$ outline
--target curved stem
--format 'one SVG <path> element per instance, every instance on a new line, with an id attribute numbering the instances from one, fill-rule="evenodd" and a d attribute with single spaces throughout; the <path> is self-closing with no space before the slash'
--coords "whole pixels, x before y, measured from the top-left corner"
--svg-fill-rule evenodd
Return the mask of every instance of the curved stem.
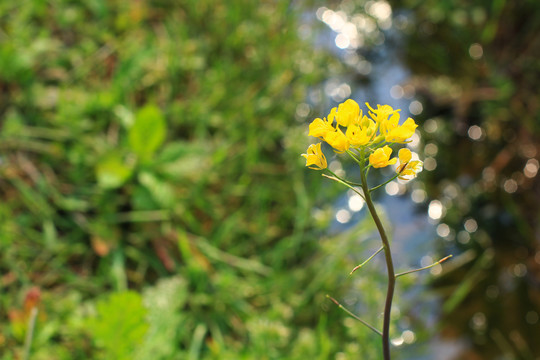
<path id="1" fill-rule="evenodd" d="M 388 284 L 385 304 L 382 336 L 383 354 L 384 360 L 390 360 L 390 342 L 389 338 L 390 320 L 390 314 L 396 280 L 390 246 L 385 230 L 374 206 L 369 189 L 364 171 L 361 168 L 361 174 L 362 186 L 365 197 L 365 201 L 378 229 L 383 244 L 388 276 Z"/>

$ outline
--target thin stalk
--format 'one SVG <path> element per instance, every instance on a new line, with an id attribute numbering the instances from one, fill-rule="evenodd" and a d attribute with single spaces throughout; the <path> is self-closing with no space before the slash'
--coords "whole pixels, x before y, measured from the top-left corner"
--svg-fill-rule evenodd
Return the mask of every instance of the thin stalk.
<path id="1" fill-rule="evenodd" d="M 366 264 L 372 259 L 380 252 L 383 250 L 384 250 L 384 246 L 380 248 L 366 260 L 362 263 L 353 268 L 349 275 L 351 275 L 357 270 L 362 267 Z"/>
<path id="2" fill-rule="evenodd" d="M 324 174 L 321 175 L 330 179 L 338 182 L 346 186 L 352 190 L 360 196 L 365 200 L 364 195 L 354 187 L 350 185 L 345 181 L 344 181 L 340 178 L 335 176 L 331 176 Z"/>
<path id="3" fill-rule="evenodd" d="M 440 264 L 445 261 L 452 257 L 454 255 L 449 255 L 436 262 L 424 267 L 412 270 L 411 270 L 396 274 L 395 277 L 397 278 L 401 276 L 424 270 L 428 269 Z"/>
<path id="4" fill-rule="evenodd" d="M 346 312 L 349 315 L 360 322 L 367 327 L 377 334 L 381 336 L 382 336 L 382 333 L 377 329 L 356 315 L 342 305 L 336 300 L 327 294 L 326 297 L 336 304 L 339 308 Z"/>
<path id="5" fill-rule="evenodd" d="M 391 178 L 383 183 L 374 187 L 368 190 L 371 192 L 383 186 L 396 179 L 399 175 L 400 174 L 397 174 Z"/>
<path id="6" fill-rule="evenodd" d="M 344 183 L 354 186 L 361 186 L 363 185 L 358 183 L 352 182 L 342 178 L 329 169 L 328 168 L 325 170 L 332 174 L 335 178 L 340 180 L 343 184 Z"/>
<path id="7" fill-rule="evenodd" d="M 365 197 L 365 201 L 378 229 L 384 248 L 385 258 L 387 267 L 388 283 L 385 305 L 384 314 L 382 336 L 383 356 L 384 360 L 391 360 L 390 351 L 390 342 L 389 338 L 390 320 L 390 315 L 396 280 L 391 251 L 387 235 L 373 203 L 367 182 L 366 175 L 361 167 L 361 176 L 362 186 Z"/>

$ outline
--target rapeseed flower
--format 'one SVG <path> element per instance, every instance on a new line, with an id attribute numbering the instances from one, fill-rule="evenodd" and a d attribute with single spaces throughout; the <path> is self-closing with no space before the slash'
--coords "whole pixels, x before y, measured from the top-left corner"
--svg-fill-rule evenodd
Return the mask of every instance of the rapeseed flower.
<path id="1" fill-rule="evenodd" d="M 332 125 L 332 121 L 326 120 L 326 118 L 323 119 L 317 118 L 309 125 L 309 136 L 313 136 L 318 138 L 322 140 L 324 139 L 324 137 L 328 132 L 335 131 L 334 127 Z"/>
<path id="2" fill-rule="evenodd" d="M 392 150 L 389 146 L 385 145 L 384 147 L 376 149 L 369 157 L 369 161 L 371 165 L 375 168 L 380 168 L 395 164 L 397 162 L 397 158 L 390 159 L 391 154 Z"/>
<path id="3" fill-rule="evenodd" d="M 412 152 L 408 149 L 404 148 L 399 150 L 398 156 L 400 164 L 395 171 L 399 174 L 398 178 L 402 180 L 410 180 L 415 177 L 416 177 L 417 173 L 421 171 L 423 167 L 423 162 L 419 160 L 412 160 L 411 162 L 412 156 Z"/>
<path id="4" fill-rule="evenodd" d="M 321 143 L 316 143 L 318 144 L 313 144 L 309 146 L 307 150 L 307 154 L 301 154 L 306 160 L 306 166 L 312 169 L 317 170 L 322 170 L 327 168 L 327 162 L 325 157 L 321 149 Z"/>
<path id="5" fill-rule="evenodd" d="M 381 134 L 385 136 L 385 141 L 390 142 L 403 143 L 413 135 L 417 126 L 412 118 L 408 118 L 402 125 L 399 125 L 399 119 L 400 117 L 398 113 L 394 113 L 389 119 L 382 121 L 380 130 Z"/>
<path id="6" fill-rule="evenodd" d="M 319 138 L 327 143 L 338 153 L 350 152 L 355 149 L 356 155 L 349 153 L 355 160 L 361 162 L 368 161 L 373 168 L 380 168 L 395 164 L 399 160 L 399 165 L 396 171 L 400 179 L 408 180 L 416 176 L 418 172 L 422 170 L 423 163 L 419 160 L 412 160 L 412 152 L 407 149 L 401 149 L 397 157 L 391 158 L 392 150 L 386 143 L 405 143 L 415 132 L 417 125 L 412 118 L 408 118 L 403 124 L 399 125 L 400 115 L 400 109 L 394 109 L 388 105 L 377 105 L 376 109 L 367 104 L 368 110 L 368 116 L 364 115 L 362 110 L 356 101 L 349 99 L 336 107 L 332 108 L 327 117 L 314 119 L 309 126 L 309 135 Z M 309 147 L 307 153 L 301 155 L 307 159 L 306 166 L 318 170 L 324 170 L 327 166 L 326 159 L 321 150 L 321 143 Z"/>
<path id="7" fill-rule="evenodd" d="M 390 115 L 395 114 L 401 110 L 394 110 L 391 106 L 387 105 L 377 105 L 377 109 L 373 109 L 366 101 L 366 106 L 372 111 L 368 113 L 372 118 L 372 119 L 378 123 L 380 123 L 386 120 L 387 120 Z"/>
<path id="8" fill-rule="evenodd" d="M 336 130 L 331 132 L 327 132 L 323 139 L 337 151 L 335 152 L 342 153 L 349 149 L 350 145 L 349 139 L 343 133 L 341 129 L 337 128 Z"/>
<path id="9" fill-rule="evenodd" d="M 363 116 L 362 120 L 356 122 L 349 125 L 346 132 L 346 136 L 349 141 L 351 146 L 355 148 L 366 145 L 372 141 L 376 133 L 377 127 L 375 122 L 365 116 Z"/>

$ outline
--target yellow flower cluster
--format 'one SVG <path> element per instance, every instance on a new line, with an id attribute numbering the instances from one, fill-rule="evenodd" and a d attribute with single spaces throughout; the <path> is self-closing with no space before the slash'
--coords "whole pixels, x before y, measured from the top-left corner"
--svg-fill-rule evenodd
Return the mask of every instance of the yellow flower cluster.
<path id="1" fill-rule="evenodd" d="M 376 168 L 380 168 L 395 164 L 399 157 L 400 163 L 398 170 L 399 178 L 407 180 L 415 176 L 417 172 L 421 170 L 423 164 L 420 160 L 411 161 L 412 153 L 407 149 L 401 149 L 397 158 L 391 158 L 392 150 L 386 143 L 405 143 L 414 133 L 417 126 L 412 118 L 408 118 L 403 124 L 399 124 L 400 116 L 399 109 L 395 110 L 389 105 L 377 105 L 376 109 L 365 103 L 369 110 L 366 116 L 353 99 L 349 99 L 331 110 L 328 116 L 322 119 L 317 117 L 309 126 L 309 135 L 323 140 L 331 146 L 335 152 L 342 153 L 355 149 L 368 152 L 370 165 Z M 307 160 L 306 166 L 319 170 L 325 169 L 327 164 L 319 142 L 319 144 L 310 146 L 307 154 L 302 154 Z"/>

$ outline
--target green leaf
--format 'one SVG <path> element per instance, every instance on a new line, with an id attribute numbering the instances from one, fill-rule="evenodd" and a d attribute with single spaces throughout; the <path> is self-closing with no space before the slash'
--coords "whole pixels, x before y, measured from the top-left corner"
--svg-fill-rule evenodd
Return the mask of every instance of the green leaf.
<path id="1" fill-rule="evenodd" d="M 138 111 L 136 115 L 134 125 L 130 128 L 128 136 L 129 145 L 133 152 L 137 154 L 142 161 L 146 161 L 151 159 L 156 150 L 160 147 L 164 140 L 166 135 L 166 122 L 160 109 L 154 105 L 147 105 Z"/>
<path id="2" fill-rule="evenodd" d="M 157 177 L 153 174 L 149 172 L 141 172 L 138 177 L 140 183 L 149 191 L 152 196 L 153 200 L 161 207 L 170 208 L 174 203 L 175 199 L 174 188 L 168 183 Z"/>
<path id="3" fill-rule="evenodd" d="M 126 164 L 121 154 L 117 152 L 112 152 L 108 154 L 97 163 L 95 170 L 99 186 L 106 189 L 111 189 L 121 187 L 129 178 L 133 171 L 133 167 L 128 164 Z"/>
<path id="4" fill-rule="evenodd" d="M 169 179 L 177 181 L 186 180 L 196 181 L 204 174 L 208 171 L 211 165 L 211 155 L 210 147 L 205 144 L 182 142 L 171 142 L 165 146 L 156 157 L 155 163 L 157 172 Z"/>
<path id="5" fill-rule="evenodd" d="M 147 310 L 143 305 L 142 297 L 137 293 L 132 291 L 128 291 L 113 294 L 102 300 L 98 301 L 96 308 L 98 315 L 87 320 L 87 327 L 96 343 L 103 349 L 102 358 L 107 359 L 127 360 L 132 359 L 135 354 L 137 349 L 141 346 L 148 329 L 148 324 L 146 320 L 147 314 Z"/>

